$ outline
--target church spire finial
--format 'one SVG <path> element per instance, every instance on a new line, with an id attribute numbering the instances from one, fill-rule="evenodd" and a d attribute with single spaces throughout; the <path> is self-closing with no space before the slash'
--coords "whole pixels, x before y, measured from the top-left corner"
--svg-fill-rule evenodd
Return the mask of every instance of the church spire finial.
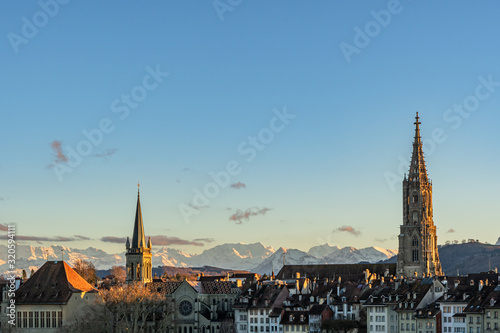
<path id="1" fill-rule="evenodd" d="M 140 185 L 139 181 L 137 185 L 138 187 L 138 196 L 140 196 Z"/>
<path id="2" fill-rule="evenodd" d="M 146 244 L 144 232 L 144 227 L 143 223 L 141 207 L 140 202 L 140 195 L 139 188 L 140 184 L 138 184 L 138 194 L 136 211 L 134 227 L 134 231 L 133 234 L 131 247 L 134 248 L 142 248 L 146 246 Z"/>

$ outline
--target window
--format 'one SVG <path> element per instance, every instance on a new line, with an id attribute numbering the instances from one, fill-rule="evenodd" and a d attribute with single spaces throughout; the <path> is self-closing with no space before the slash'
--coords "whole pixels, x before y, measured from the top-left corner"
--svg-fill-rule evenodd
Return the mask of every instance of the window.
<path id="1" fill-rule="evenodd" d="M 39 324 L 39 313 L 37 310 L 34 314 L 34 326 L 35 328 L 39 328 L 40 327 Z"/>
<path id="2" fill-rule="evenodd" d="M 40 313 L 40 328 L 45 328 L 45 313 L 46 312 L 42 311 Z"/>
<path id="3" fill-rule="evenodd" d="M 417 237 L 413 237 L 412 244 L 412 261 L 414 262 L 418 262 L 419 260 L 418 238 Z"/>

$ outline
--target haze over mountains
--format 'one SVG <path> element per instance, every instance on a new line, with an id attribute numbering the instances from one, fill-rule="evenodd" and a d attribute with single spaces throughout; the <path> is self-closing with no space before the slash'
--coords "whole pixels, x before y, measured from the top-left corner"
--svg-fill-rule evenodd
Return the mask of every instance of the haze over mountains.
<path id="1" fill-rule="evenodd" d="M 381 261 L 397 262 L 394 257 L 398 251 L 374 247 L 359 249 L 348 247 L 341 248 L 327 244 L 312 247 L 308 252 L 295 249 L 288 249 L 280 248 L 276 250 L 271 247 L 267 247 L 260 243 L 248 244 L 234 243 L 216 246 L 196 255 L 188 254 L 176 249 L 164 247 L 153 253 L 153 266 L 192 267 L 212 266 L 225 269 L 246 270 L 261 274 L 269 274 L 272 270 L 276 273 L 280 270 L 284 263 L 289 264 L 353 264 L 361 262 L 375 263 Z M 16 245 L 16 261 L 17 273 L 20 274 L 22 269 L 28 270 L 37 269 L 47 260 L 60 260 L 63 252 L 65 261 L 72 265 L 76 259 L 82 259 L 90 261 L 100 270 L 106 270 L 115 265 L 125 266 L 125 253 L 109 254 L 97 248 L 76 249 L 55 245 L 47 247 L 37 247 L 26 245 Z M 471 243 L 447 245 L 439 247 L 439 255 L 445 275 L 466 274 L 489 270 L 500 266 L 500 242 L 494 245 L 475 242 Z M 6 261 L 0 258 L 0 272 L 6 273 L 9 269 Z M 7 250 L 5 245 L 0 245 L 0 251 L 6 254 Z"/>

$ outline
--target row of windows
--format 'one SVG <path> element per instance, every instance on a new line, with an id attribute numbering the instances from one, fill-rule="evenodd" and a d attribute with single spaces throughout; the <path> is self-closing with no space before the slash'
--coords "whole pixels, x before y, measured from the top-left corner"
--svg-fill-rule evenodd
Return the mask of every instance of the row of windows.
<path id="1" fill-rule="evenodd" d="M 405 327 L 405 324 L 401 324 L 401 331 L 406 331 L 410 331 L 410 324 L 407 323 Z M 415 325 L 413 322 L 411 325 L 411 331 L 414 331 L 415 329 Z M 405 329 L 406 326 L 406 330 Z"/>
<path id="2" fill-rule="evenodd" d="M 256 310 L 253 309 L 249 310 L 249 314 L 252 315 L 268 315 L 270 312 L 270 310 L 266 309 L 267 310 L 261 309 L 260 310 L 254 309 Z"/>
<path id="3" fill-rule="evenodd" d="M 250 318 L 250 322 L 251 324 L 256 323 L 256 324 L 259 323 L 258 319 L 259 319 L 259 318 L 254 318 Z M 264 323 L 264 319 L 265 319 L 265 323 L 269 323 L 269 317 L 265 318 L 261 318 L 260 317 L 260 322 L 262 325 Z"/>
<path id="4" fill-rule="evenodd" d="M 18 311 L 17 314 L 17 327 L 22 328 L 56 328 L 62 326 L 62 311 Z"/>
<path id="5" fill-rule="evenodd" d="M 491 311 L 486 311 L 486 316 L 487 318 L 491 318 Z M 495 311 L 493 312 L 494 318 L 498 318 L 498 311 Z"/>
<path id="6" fill-rule="evenodd" d="M 291 331 L 292 332 L 298 332 L 302 331 L 303 332 L 308 331 L 308 327 L 305 325 L 286 325 L 285 327 L 285 331 L 287 332 Z"/>
<path id="7" fill-rule="evenodd" d="M 490 329 L 490 331 L 492 327 L 491 323 L 487 322 L 486 325 L 487 325 L 487 329 Z M 494 323 L 494 329 L 497 330 L 498 330 L 498 323 Z"/>
<path id="8" fill-rule="evenodd" d="M 443 309 L 443 313 L 462 313 L 465 308 L 465 306 L 444 306 Z"/>
<path id="9" fill-rule="evenodd" d="M 446 333 L 453 333 L 451 332 L 458 333 L 464 333 L 466 332 L 465 327 L 454 327 L 456 328 L 448 327 L 444 327 L 443 332 Z"/>

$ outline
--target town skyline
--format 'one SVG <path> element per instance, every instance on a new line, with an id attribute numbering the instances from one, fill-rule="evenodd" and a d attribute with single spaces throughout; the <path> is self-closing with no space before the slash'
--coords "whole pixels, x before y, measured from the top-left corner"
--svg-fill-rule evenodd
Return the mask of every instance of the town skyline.
<path id="1" fill-rule="evenodd" d="M 441 5 L 391 1 L 371 3 L 323 4 L 314 8 L 297 3 L 243 3 L 223 13 L 208 3 L 195 8 L 179 3 L 157 3 L 151 7 L 132 4 L 117 11 L 113 4 L 65 4 L 28 39 L 24 25 L 43 9 L 37 4 L 3 3 L 0 9 L 11 14 L 0 23 L 4 37 L 0 57 L 4 72 L 0 86 L 7 94 L 1 101 L 0 135 L 3 139 L 0 184 L 0 225 L 16 224 L 18 242 L 35 246 L 55 244 L 75 248 L 97 247 L 109 253 L 125 252 L 124 238 L 132 236 L 138 181 L 146 236 L 153 236 L 153 251 L 164 245 L 194 254 L 223 243 L 253 243 L 304 250 L 327 243 L 336 246 L 397 248 L 397 237 L 402 220 L 401 198 L 403 174 L 408 172 L 413 139 L 415 112 L 419 112 L 427 173 L 433 182 L 434 217 L 439 245 L 451 240 L 473 239 L 494 244 L 499 236 L 485 227 L 499 221 L 494 210 L 499 182 L 496 172 L 499 162 L 500 74 L 497 60 L 500 50 L 494 42 L 498 25 L 495 15 L 499 5 L 490 1 L 479 7 L 466 4 Z M 365 32 L 378 24 L 378 33 Z"/>

